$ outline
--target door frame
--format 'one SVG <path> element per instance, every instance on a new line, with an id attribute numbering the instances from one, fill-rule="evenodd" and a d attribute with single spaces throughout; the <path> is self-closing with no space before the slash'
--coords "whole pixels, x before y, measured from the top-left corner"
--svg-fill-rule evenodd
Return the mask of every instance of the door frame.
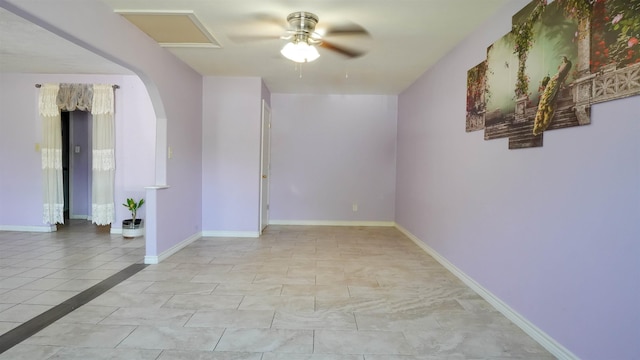
<path id="1" fill-rule="evenodd" d="M 264 229 L 268 226 L 270 195 L 269 190 L 271 165 L 270 160 L 271 109 L 265 99 L 262 99 L 261 130 L 261 149 L 259 178 L 260 186 L 259 217 L 258 221 L 259 233 L 261 235 Z M 265 211 L 267 212 L 265 221 L 263 221 L 265 218 Z M 264 172 L 266 164 L 266 175 Z M 266 197 L 266 204 L 264 203 Z"/>

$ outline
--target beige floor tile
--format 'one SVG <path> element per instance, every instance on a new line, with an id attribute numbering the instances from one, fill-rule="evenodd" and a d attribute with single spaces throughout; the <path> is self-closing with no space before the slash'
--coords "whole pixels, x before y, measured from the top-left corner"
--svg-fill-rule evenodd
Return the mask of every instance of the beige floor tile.
<path id="1" fill-rule="evenodd" d="M 118 307 L 99 306 L 87 305 L 83 305 L 77 309 L 57 321 L 57 323 L 81 323 L 96 324 L 103 320 L 117 310 L 118 310 Z"/>
<path id="2" fill-rule="evenodd" d="M 18 266 L 23 261 L 19 259 L 2 259 L 2 277 L 8 277 L 19 276 L 20 274 L 30 270 L 32 269 L 30 267 Z"/>
<path id="3" fill-rule="evenodd" d="M 357 329 L 363 331 L 371 330 L 380 331 L 416 331 L 428 329 L 439 329 L 440 326 L 436 319 L 430 314 L 420 314 L 396 312 L 397 313 L 360 313 L 356 312 L 355 317 L 357 324 Z"/>
<path id="4" fill-rule="evenodd" d="M 0 355 L 0 360 L 16 360 L 20 359 L 37 360 L 45 360 L 49 359 L 61 349 L 60 347 L 54 346 L 29 345 L 23 344 L 18 344 Z"/>
<path id="5" fill-rule="evenodd" d="M 133 360 L 156 360 L 162 350 L 130 349 L 124 349 L 84 348 L 61 348 L 55 355 L 47 360 L 110 360 L 114 359 Z"/>
<path id="6" fill-rule="evenodd" d="M 284 284 L 282 290 L 282 296 L 302 296 L 309 295 L 327 297 L 348 297 L 350 296 L 348 287 L 345 285 L 300 285 Z"/>
<path id="7" fill-rule="evenodd" d="M 227 265 L 205 264 L 179 263 L 178 263 L 177 269 L 186 269 L 195 270 L 198 272 L 197 275 L 216 274 L 220 274 L 232 272 L 235 267 L 234 265 Z M 256 272 L 249 268 L 247 271 L 236 270 L 236 272 Z"/>
<path id="8" fill-rule="evenodd" d="M 83 275 L 86 271 L 85 270 L 75 269 L 67 269 L 66 270 L 65 265 L 62 265 L 57 272 L 51 274 L 45 277 L 47 278 L 60 279 L 66 279 L 68 280 L 76 278 L 79 276 Z"/>
<path id="9" fill-rule="evenodd" d="M 37 290 L 50 290 L 68 281 L 68 279 L 40 278 L 42 279 L 37 279 L 22 286 L 18 289 Z"/>
<path id="10" fill-rule="evenodd" d="M 170 294 L 185 294 L 204 295 L 211 294 L 217 285 L 217 284 L 187 282 L 167 281 L 159 281 L 155 282 L 144 290 L 143 293 Z"/>
<path id="11" fill-rule="evenodd" d="M 34 268 L 30 270 L 22 273 L 19 275 L 22 277 L 41 278 L 52 274 L 58 271 L 57 269 L 47 268 Z"/>
<path id="12" fill-rule="evenodd" d="M 220 339 L 224 329 L 220 328 L 191 328 L 156 326 L 152 327 L 148 326 L 140 326 L 133 331 L 117 348 L 159 349 L 179 349 L 202 350 L 213 350 Z"/>
<path id="13" fill-rule="evenodd" d="M 18 304 L 14 303 L 0 303 L 0 313 L 5 310 L 10 308 Z"/>
<path id="14" fill-rule="evenodd" d="M 54 306 L 59 304 L 69 299 L 78 294 L 78 291 L 63 291 L 47 290 L 36 296 L 30 299 L 23 302 L 23 304 L 28 304 L 49 305 Z"/>
<path id="15" fill-rule="evenodd" d="M 169 299 L 162 307 L 165 308 L 188 309 L 198 310 L 199 309 L 228 309 L 232 310 L 237 309 L 243 298 L 243 295 L 194 295 L 176 294 Z"/>
<path id="16" fill-rule="evenodd" d="M 329 354 L 331 355 L 323 354 L 300 354 L 278 353 L 264 353 L 264 354 L 261 360 L 365 360 L 364 355 L 345 355 Z"/>
<path id="17" fill-rule="evenodd" d="M 122 293 L 111 291 L 107 291 L 107 292 L 98 297 L 90 302 L 89 303 L 90 305 L 105 306 L 128 307 L 136 307 L 159 308 L 163 305 L 173 296 L 169 294 L 146 294 L 126 293 Z"/>
<path id="18" fill-rule="evenodd" d="M 54 323 L 24 341 L 25 344 L 38 345 L 48 345 L 72 347 L 79 347 L 114 348 L 132 332 L 136 327 L 132 326 L 97 325 L 89 324 L 62 324 Z"/>
<path id="19" fill-rule="evenodd" d="M 87 289 L 95 285 L 101 281 L 97 279 L 79 279 L 75 278 L 77 279 L 72 279 L 52 289 L 52 290 L 67 291 L 82 291 Z"/>
<path id="20" fill-rule="evenodd" d="M 112 313 L 100 322 L 100 324 L 113 325 L 143 325 L 166 326 L 183 326 L 191 317 L 195 311 L 191 310 L 159 308 L 138 308 L 129 307 L 125 308 L 120 308 Z"/>
<path id="21" fill-rule="evenodd" d="M 470 358 L 460 354 L 455 354 L 451 355 L 445 354 L 434 354 L 418 355 L 414 356 L 410 355 L 377 355 L 375 354 L 371 355 L 367 354 L 365 360 L 501 360 L 494 358 L 489 359 L 483 358 Z M 508 360 L 507 358 L 502 360 Z"/>
<path id="22" fill-rule="evenodd" d="M 116 273 L 122 269 L 95 269 L 88 271 L 81 275 L 76 278 L 78 279 L 86 279 L 103 280 L 108 278 Z"/>
<path id="23" fill-rule="evenodd" d="M 112 262 L 108 262 L 103 265 L 99 266 L 96 270 L 114 270 L 118 271 L 123 269 L 131 265 L 131 262 L 125 261 L 110 261 Z"/>
<path id="24" fill-rule="evenodd" d="M 274 317 L 274 311 L 268 310 L 202 310 L 196 312 L 185 325 L 185 327 L 212 327 L 235 328 L 270 328 Z"/>
<path id="25" fill-rule="evenodd" d="M 109 290 L 110 292 L 125 293 L 141 293 L 155 282 L 151 281 L 137 281 L 128 279 L 115 286 Z"/>
<path id="26" fill-rule="evenodd" d="M 323 311 L 305 312 L 292 312 L 284 310 L 280 310 L 276 312 L 273 322 L 272 328 L 288 329 L 315 330 L 319 329 L 328 330 L 357 330 L 356 322 L 353 313 Z"/>
<path id="27" fill-rule="evenodd" d="M 177 350 L 164 350 L 158 360 L 263 360 L 262 353 L 224 352 L 197 351 Z"/>
<path id="28" fill-rule="evenodd" d="M 372 313 L 372 312 L 385 313 L 389 313 L 391 310 L 384 298 L 372 298 L 368 297 L 364 298 L 357 298 L 353 297 L 347 298 L 343 298 L 323 297 L 317 296 L 315 310 L 320 311 L 355 312 Z"/>
<path id="29" fill-rule="evenodd" d="M 230 283 L 234 284 L 241 283 L 245 283 L 247 284 L 252 283 L 256 276 L 256 274 L 252 272 L 229 272 L 227 273 L 211 273 L 201 274 L 194 276 L 191 280 L 191 282 L 198 283 L 208 283 L 212 284 L 225 283 Z"/>
<path id="30" fill-rule="evenodd" d="M 277 352 L 294 353 L 311 354 L 314 348 L 313 343 L 313 331 L 307 330 L 264 329 L 226 329 L 215 350 L 220 351 L 259 352 Z"/>
<path id="31" fill-rule="evenodd" d="M 538 344 L 514 329 L 514 332 L 496 330 L 489 327 L 481 329 L 468 330 L 464 329 L 456 330 L 418 331 L 405 332 L 405 335 L 410 344 L 421 354 L 436 354 L 443 357 L 448 356 L 459 356 L 476 359 L 489 358 L 545 359 L 550 359 L 554 358 Z"/>
<path id="32" fill-rule="evenodd" d="M 340 331 L 316 330 L 314 340 L 314 352 L 326 354 L 367 354 L 414 355 L 414 348 L 410 345 L 402 332 L 380 331 Z"/>
<path id="33" fill-rule="evenodd" d="M 269 284 L 252 284 L 248 283 L 236 284 L 223 284 L 218 285 L 214 290 L 212 294 L 217 295 L 239 295 L 262 296 L 269 296 L 280 295 L 282 291 L 283 285 Z"/>
<path id="34" fill-rule="evenodd" d="M 207 264 L 212 261 L 214 257 L 213 255 L 209 256 L 203 255 L 204 256 L 199 256 L 187 253 L 186 254 L 184 251 L 177 253 L 170 258 L 164 261 L 170 262 L 174 262 L 179 263 L 189 262 L 195 264 Z"/>
<path id="35" fill-rule="evenodd" d="M 159 271 L 149 270 L 146 269 L 141 271 L 130 278 L 130 280 L 137 281 L 190 281 L 198 272 L 194 270 L 179 270 L 171 269 Z"/>
<path id="36" fill-rule="evenodd" d="M 287 274 L 281 274 L 257 273 L 252 283 L 259 284 L 286 284 L 309 285 L 316 285 L 316 279 L 315 275 L 295 276 L 291 276 Z"/>
<path id="37" fill-rule="evenodd" d="M 50 309 L 53 306 L 44 305 L 18 304 L 14 306 L 1 312 L 0 313 L 0 321 L 5 322 L 23 322 L 27 321 L 36 316 Z"/>
<path id="38" fill-rule="evenodd" d="M 42 259 L 30 259 L 28 260 L 22 260 L 15 264 L 19 264 L 21 268 L 22 267 L 35 268 L 41 267 L 46 268 L 46 264 L 50 262 L 50 260 Z M 3 263 L 5 262 L 4 260 Z"/>
<path id="39" fill-rule="evenodd" d="M 22 277 L 23 272 L 22 274 L 21 272 L 20 277 L 11 277 L 1 280 L 0 281 L 0 288 L 5 289 L 15 289 L 23 286 L 36 280 L 34 277 Z"/>
<path id="40" fill-rule="evenodd" d="M 239 306 L 239 310 L 284 310 L 302 312 L 310 312 L 314 311 L 315 303 L 315 298 L 312 296 L 245 296 Z"/>
<path id="41" fill-rule="evenodd" d="M 196 241 L 160 264 L 149 266 L 4 354 L 19 354 L 19 359 L 96 359 L 307 360 L 329 360 L 552 359 L 550 354 L 397 230 L 391 228 L 293 226 L 269 226 L 260 239 L 207 238 Z M 53 303 L 88 287 L 135 262 L 141 262 L 144 255 L 144 238 L 125 242 L 121 236 L 98 232 L 92 227 L 82 229 L 71 226 L 57 233 L 45 234 L 1 232 L 0 238 L 0 335 L 49 306 L 29 303 Z"/>

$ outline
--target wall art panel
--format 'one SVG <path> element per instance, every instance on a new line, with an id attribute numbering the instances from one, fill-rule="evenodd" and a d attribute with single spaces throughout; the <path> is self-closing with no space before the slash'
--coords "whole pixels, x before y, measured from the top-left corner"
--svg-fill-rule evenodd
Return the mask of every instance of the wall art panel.
<path id="1" fill-rule="evenodd" d="M 467 108 L 466 131 L 484 130 L 484 140 L 508 137 L 510 150 L 542 146 L 544 131 L 590 124 L 590 108 L 592 104 L 640 94 L 640 0 L 557 0 L 550 3 L 543 0 L 534 0 L 512 17 L 512 31 L 488 47 L 486 61 L 469 70 L 467 76 Z"/>

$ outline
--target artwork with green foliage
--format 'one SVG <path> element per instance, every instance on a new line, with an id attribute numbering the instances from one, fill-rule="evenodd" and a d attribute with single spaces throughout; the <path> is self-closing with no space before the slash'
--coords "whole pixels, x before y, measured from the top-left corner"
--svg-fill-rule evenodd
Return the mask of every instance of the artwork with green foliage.
<path id="1" fill-rule="evenodd" d="M 483 76 L 479 76 L 479 65 L 467 72 L 467 131 L 484 130 L 484 139 L 508 138 L 510 149 L 542 146 L 544 131 L 590 124 L 590 105 L 597 103 L 640 94 L 640 0 L 556 0 L 549 3 L 545 0 L 534 0 L 512 17 L 512 31 L 489 46 L 486 61 L 482 65 Z"/>
<path id="2" fill-rule="evenodd" d="M 486 61 L 484 61 L 475 67 L 469 70 L 467 76 L 467 113 L 466 130 L 467 132 L 484 129 L 484 113 L 486 109 L 486 72 L 487 66 Z"/>

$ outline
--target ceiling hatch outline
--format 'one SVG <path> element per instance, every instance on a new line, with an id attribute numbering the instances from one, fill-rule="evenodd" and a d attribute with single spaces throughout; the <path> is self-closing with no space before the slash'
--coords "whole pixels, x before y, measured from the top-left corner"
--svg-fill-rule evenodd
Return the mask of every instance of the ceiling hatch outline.
<path id="1" fill-rule="evenodd" d="M 201 22 L 193 11 L 187 10 L 118 10 L 113 11 L 122 16 L 145 33 L 163 47 L 173 47 L 222 48 L 220 44 Z"/>

